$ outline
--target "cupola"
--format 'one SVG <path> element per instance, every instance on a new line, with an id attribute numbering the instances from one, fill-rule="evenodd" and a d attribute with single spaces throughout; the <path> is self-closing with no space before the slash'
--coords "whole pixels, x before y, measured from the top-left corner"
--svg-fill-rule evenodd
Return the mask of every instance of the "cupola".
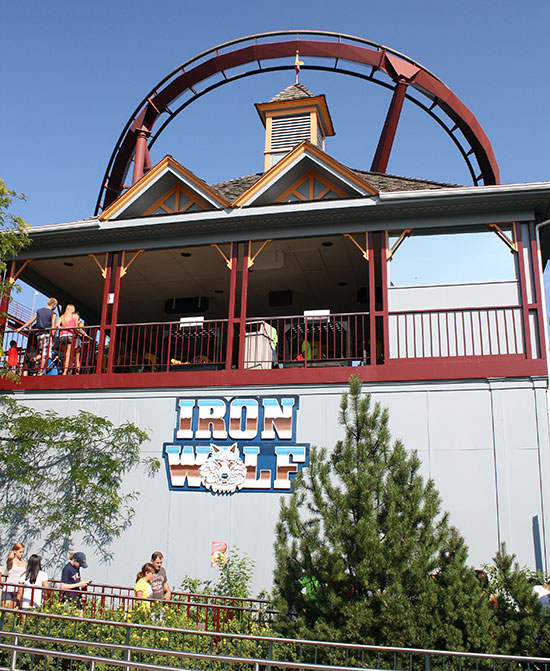
<path id="1" fill-rule="evenodd" d="M 289 86 L 279 93 L 267 103 L 259 103 L 255 105 L 266 130 L 265 143 L 265 153 L 264 171 L 268 170 L 287 154 L 291 150 L 305 140 L 325 151 L 325 138 L 335 134 L 326 100 L 324 95 L 316 96 L 300 83 L 296 83 Z"/>

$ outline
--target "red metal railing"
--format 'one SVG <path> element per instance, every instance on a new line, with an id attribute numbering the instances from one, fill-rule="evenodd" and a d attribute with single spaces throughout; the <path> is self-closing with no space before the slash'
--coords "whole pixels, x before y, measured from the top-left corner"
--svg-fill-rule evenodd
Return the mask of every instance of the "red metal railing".
<path id="1" fill-rule="evenodd" d="M 126 613 L 134 609 L 155 603 L 156 601 L 137 597 L 132 588 L 104 585 L 89 585 L 86 590 L 64 590 L 59 587 L 59 581 L 50 581 L 50 587 L 33 587 L 20 584 L 4 583 L 5 592 L 25 590 L 23 599 L 17 603 L 16 607 L 22 609 L 44 605 L 48 608 L 58 601 L 75 602 L 79 608 L 85 608 L 93 617 L 111 610 L 121 610 Z M 220 596 L 174 593 L 171 601 L 161 601 L 165 605 L 185 613 L 186 617 L 197 626 L 213 631 L 224 631 L 229 622 L 233 623 L 247 616 L 262 620 L 268 619 L 276 612 L 270 608 L 268 601 Z"/>
<path id="2" fill-rule="evenodd" d="M 12 371 L 16 374 L 22 376 L 39 374 L 56 375 L 64 372 L 76 374 L 87 374 L 95 372 L 96 368 L 99 326 L 73 328 L 64 329 L 72 331 L 69 338 L 62 338 L 58 329 L 40 330 L 31 330 L 23 332 L 5 331 L 3 341 L 3 347 L 7 357 L 13 342 L 17 352 L 17 358 Z"/>
<path id="3" fill-rule="evenodd" d="M 511 355 L 523 354 L 525 350 L 521 308 L 514 306 L 492 308 L 478 308 L 395 312 L 389 314 L 389 347 L 390 359 Z"/>
<path id="4" fill-rule="evenodd" d="M 245 340 L 245 368 L 252 369 L 257 368 L 262 369 L 276 367 L 351 365 L 369 364 L 369 313 L 357 313 L 355 314 L 328 314 L 306 315 L 274 318 L 268 317 L 247 320 Z"/>
<path id="5" fill-rule="evenodd" d="M 339 314 L 323 314 L 247 319 L 245 324 L 244 369 L 256 369 L 369 365 L 372 351 L 377 351 L 377 364 L 384 364 L 384 353 L 391 360 L 508 356 L 541 358 L 541 347 L 535 331 L 530 337 L 536 341 L 526 348 L 522 309 L 517 306 L 491 307 L 389 312 L 388 317 L 387 342 L 384 348 L 382 331 L 376 329 L 376 350 L 370 344 L 372 326 L 369 313 Z M 49 331 L 5 332 L 3 343 L 5 354 L 14 340 L 18 359 L 12 372 L 22 376 L 40 373 L 42 354 L 46 358 L 45 374 L 93 374 L 97 372 L 129 373 L 216 370 L 227 368 L 228 320 L 207 321 L 191 318 L 177 322 L 167 322 L 117 325 L 113 330 L 108 329 L 105 350 L 99 352 L 100 328 L 96 326 L 74 328 L 71 343 L 64 342 L 56 329 Z M 236 332 L 231 362 L 235 364 L 238 336 Z"/>
<path id="6" fill-rule="evenodd" d="M 10 321 L 18 322 L 22 324 L 27 322 L 31 317 L 33 313 L 31 309 L 24 305 L 12 299 L 9 304 L 7 312 Z"/>
<path id="7" fill-rule="evenodd" d="M 203 370 L 222 368 L 225 364 L 227 333 L 227 320 L 207 321 L 197 318 L 188 318 L 177 322 L 159 323 L 127 324 L 117 326 L 115 335 L 111 339 L 111 344 L 114 348 L 113 359 L 113 372 L 151 372 L 198 369 Z"/>

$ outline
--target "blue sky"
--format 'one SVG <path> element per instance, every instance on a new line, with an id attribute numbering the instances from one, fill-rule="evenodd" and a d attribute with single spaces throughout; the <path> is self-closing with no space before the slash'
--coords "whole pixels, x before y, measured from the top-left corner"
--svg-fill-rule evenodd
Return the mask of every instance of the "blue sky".
<path id="1" fill-rule="evenodd" d="M 11 188 L 28 194 L 28 202 L 16 209 L 33 226 L 79 219 L 92 215 L 103 174 L 116 139 L 138 102 L 159 80 L 184 61 L 215 45 L 238 37 L 265 31 L 309 28 L 347 33 L 382 43 L 414 58 L 442 79 L 476 115 L 492 143 L 500 167 L 502 183 L 550 180 L 550 152 L 547 29 L 550 19 L 550 3 L 546 0 L 509 1 L 465 0 L 459 3 L 396 0 L 388 3 L 352 0 L 308 2 L 225 2 L 191 3 L 187 1 L 97 0 L 90 3 L 61 0 L 45 3 L 30 1 L 10 4 L 3 11 L 0 48 L 3 67 L 2 142 L 0 174 Z M 291 72 L 255 77 L 222 87 L 190 106 L 165 132 L 152 154 L 154 164 L 167 152 L 210 183 L 262 170 L 263 129 L 252 103 L 265 101 L 294 80 Z M 327 144 L 327 151 L 350 167 L 368 169 L 390 96 L 386 90 L 342 76 L 304 71 L 299 80 L 315 93 L 326 93 L 336 132 Z M 441 130 L 418 111 L 405 106 L 388 171 L 396 174 L 470 184 L 462 159 Z"/>

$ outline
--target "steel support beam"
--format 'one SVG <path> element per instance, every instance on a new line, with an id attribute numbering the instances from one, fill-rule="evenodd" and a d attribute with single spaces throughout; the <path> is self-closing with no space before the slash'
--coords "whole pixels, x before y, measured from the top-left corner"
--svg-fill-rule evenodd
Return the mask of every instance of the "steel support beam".
<path id="1" fill-rule="evenodd" d="M 407 81 L 399 80 L 396 85 L 377 147 L 371 167 L 371 171 L 386 173 L 388 163 L 404 101 L 408 85 Z"/>

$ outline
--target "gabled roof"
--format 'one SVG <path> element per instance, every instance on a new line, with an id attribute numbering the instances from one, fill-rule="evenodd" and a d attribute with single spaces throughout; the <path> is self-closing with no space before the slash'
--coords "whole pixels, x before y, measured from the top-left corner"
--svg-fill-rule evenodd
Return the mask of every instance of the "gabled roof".
<path id="1" fill-rule="evenodd" d="M 451 188 L 458 188 L 462 185 L 432 181 L 415 178 L 403 177 L 389 174 L 363 170 L 351 169 L 355 174 L 365 180 L 370 184 L 381 192 L 386 193 L 404 191 L 433 190 Z M 211 185 L 217 192 L 229 201 L 234 201 L 252 186 L 262 177 L 264 173 L 259 172 L 253 174 L 228 180 Z"/>
<path id="2" fill-rule="evenodd" d="M 312 171 L 316 173 L 335 187 L 334 191 L 343 197 L 364 196 L 373 196 L 378 194 L 378 190 L 351 170 L 308 142 L 304 141 L 290 152 L 232 202 L 232 206 L 237 207 L 259 205 L 276 202 L 300 177 Z"/>
<path id="3" fill-rule="evenodd" d="M 111 219 L 132 218 L 148 213 L 167 196 L 172 193 L 182 193 L 202 210 L 227 208 L 231 205 L 221 194 L 174 159 L 167 155 L 105 210 L 98 218 L 102 221 Z"/>

